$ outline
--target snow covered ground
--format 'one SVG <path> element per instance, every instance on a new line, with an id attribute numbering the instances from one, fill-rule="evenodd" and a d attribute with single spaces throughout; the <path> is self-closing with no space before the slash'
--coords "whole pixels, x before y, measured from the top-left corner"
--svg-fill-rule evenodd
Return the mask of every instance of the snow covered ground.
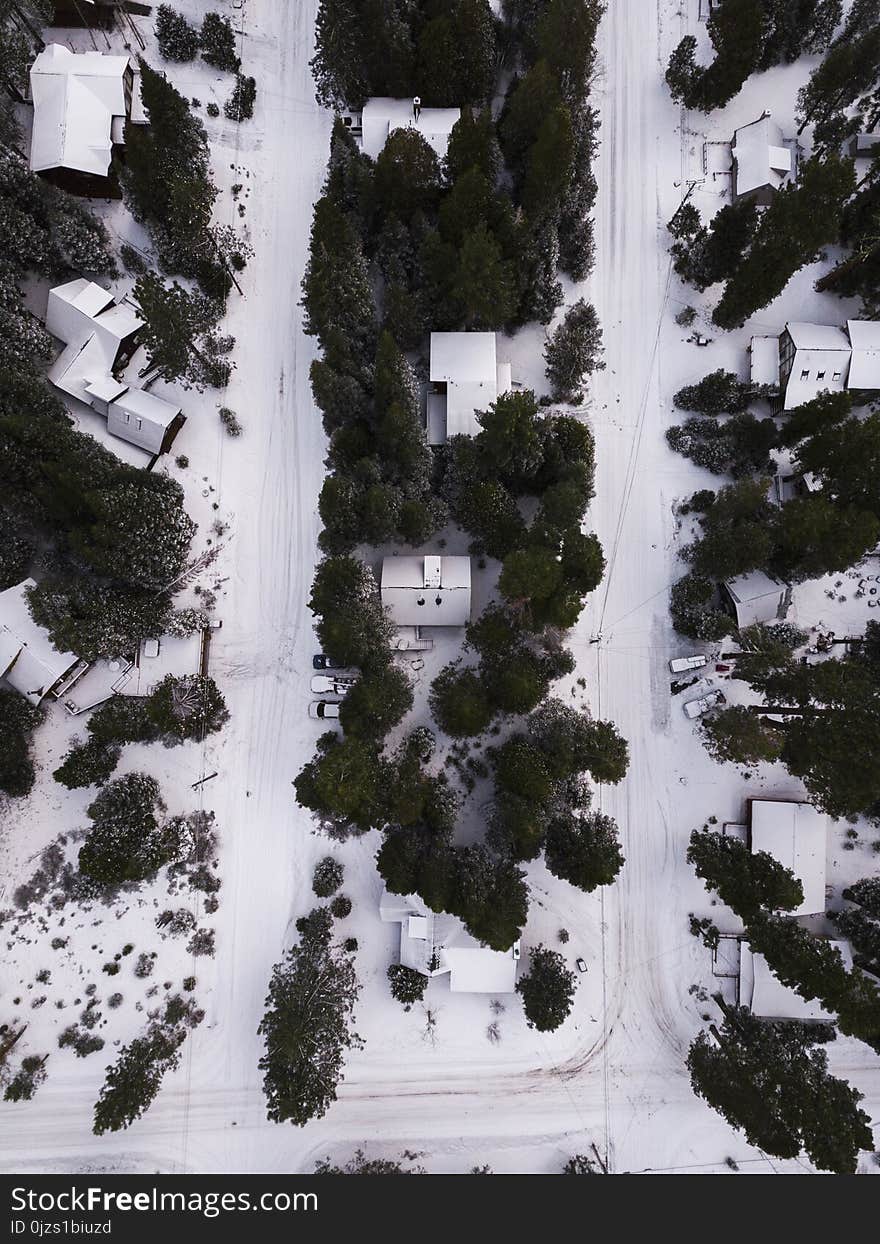
<path id="1" fill-rule="evenodd" d="M 662 76 L 671 46 L 697 25 L 697 0 L 614 0 L 602 25 L 597 90 L 603 121 L 598 167 L 597 268 L 585 291 L 604 323 L 607 370 L 596 375 L 587 412 L 597 438 L 597 495 L 590 518 L 605 547 L 609 571 L 570 641 L 579 665 L 563 696 L 584 676 L 593 713 L 614 720 L 630 742 L 632 762 L 626 782 L 600 796 L 621 827 L 627 863 L 615 887 L 589 898 L 531 865 L 532 907 L 523 945 L 554 944 L 560 926 L 571 931 L 565 954 L 587 959 L 571 1018 L 549 1038 L 528 1030 L 515 997 L 496 1018 L 486 998 L 450 995 L 443 980 L 431 984 L 424 1008 L 405 1013 L 389 997 L 384 972 L 393 955 L 396 927 L 378 923 L 377 835 L 339 845 L 317 837 L 310 817 L 294 804 L 291 780 L 313 749 L 318 727 L 306 713 L 314 638 L 306 603 L 315 555 L 324 442 L 307 381 L 315 343 L 303 336 L 298 302 L 313 200 L 320 189 L 331 123 L 315 103 L 308 67 L 316 1 L 244 0 L 244 7 L 188 0 L 189 13 L 218 7 L 242 22 L 245 71 L 256 75 L 260 92 L 252 123 L 208 122 L 218 184 L 250 186 L 245 222 L 256 252 L 228 314 L 238 365 L 224 402 L 240 413 L 245 436 L 229 441 L 216 419 L 217 395 L 187 395 L 189 421 L 175 448 L 192 462 L 182 477 L 206 537 L 215 500 L 231 530 L 209 578 L 222 579 L 211 667 L 233 712 L 229 728 L 201 749 L 127 749 L 123 769 L 144 767 L 161 777 L 172 812 L 196 806 L 190 783 L 218 769 L 200 796 L 216 813 L 222 841 L 216 959 L 191 961 L 155 934 L 152 889 L 104 916 L 93 953 L 85 925 L 65 968 L 52 960 L 51 929 L 26 931 L 32 945 L 8 937 L 1 1000 L 3 1014 L 43 965 L 54 968 L 46 1004 L 28 1014 L 27 1052 L 52 1050 L 48 1080 L 32 1102 L 4 1109 L 0 1169 L 8 1171 L 309 1171 L 324 1154 L 345 1157 L 359 1144 L 383 1156 L 415 1149 L 429 1171 L 462 1171 L 486 1162 L 499 1172 L 551 1172 L 594 1143 L 613 1170 L 724 1170 L 728 1155 L 747 1171 L 808 1170 L 807 1163 L 778 1163 L 756 1152 L 691 1092 L 683 1059 L 714 986 L 708 952 L 687 932 L 687 912 L 718 915 L 683 858 L 689 831 L 710 817 L 738 821 L 747 792 L 797 793 L 798 785 L 778 766 L 746 781 L 736 767 L 715 765 L 670 695 L 666 660 L 686 649 L 668 624 L 667 590 L 678 574 L 675 504 L 710 478 L 665 447 L 673 391 L 719 365 L 743 372 L 750 331 L 779 331 L 788 316 L 841 319 L 840 303 L 812 293 L 809 269 L 747 328 L 697 350 L 672 319 L 684 303 L 702 304 L 670 275 L 665 227 L 690 178 L 702 176 L 702 137 L 722 140 L 768 106 L 789 131 L 796 87 L 809 63 L 753 78 L 727 109 L 709 118 L 683 117 L 669 100 Z M 358 970 L 364 985 L 356 1023 L 366 1047 L 350 1057 L 338 1101 L 324 1119 L 301 1129 L 267 1123 L 257 1065 L 262 1046 L 256 1034 L 271 966 L 294 938 L 293 921 L 311 906 L 311 868 L 327 852 L 340 855 L 355 908 L 342 930 L 359 938 Z M 93 955 L 90 978 L 108 995 L 99 966 L 127 940 L 161 954 L 156 981 L 196 974 L 206 1022 L 185 1043 L 183 1061 L 145 1117 L 121 1135 L 93 1137 L 90 1114 L 114 1040 L 129 1040 L 142 1022 L 129 972 L 125 1006 L 111 1013 L 105 1050 L 82 1061 L 54 1048 L 55 1002 L 79 996 L 74 961 Z M 60 831 L 81 825 L 86 795 L 68 796 L 49 776 L 74 730 L 57 712 L 40 734 L 41 781 L 30 800 L 5 814 L 2 859 L 8 893 L 33 871 L 35 855 Z M 862 1089 L 871 1118 L 880 1117 L 880 1067 L 865 1045 L 841 1040 L 830 1047 L 831 1066 Z M 222 102 L 230 82 L 200 66 L 168 66 L 169 76 L 185 93 Z M 539 330 L 530 329 L 508 344 L 516 375 L 542 392 Z M 828 847 L 832 881 L 877 867 L 866 845 L 844 855 L 841 830 Z M 794 602 L 801 623 L 832 604 L 816 587 Z M 723 202 L 721 178 L 697 190 L 695 200 L 708 215 Z M 485 1036 L 492 1018 L 500 1020 L 500 1044 Z M 240 220 L 229 196 L 223 198 L 232 224 Z"/>

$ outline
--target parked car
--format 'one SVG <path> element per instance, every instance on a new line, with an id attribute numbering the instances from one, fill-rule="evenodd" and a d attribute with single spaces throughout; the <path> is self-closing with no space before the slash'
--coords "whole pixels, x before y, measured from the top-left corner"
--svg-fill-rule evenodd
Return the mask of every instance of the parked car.
<path id="1" fill-rule="evenodd" d="M 311 679 L 310 688 L 314 694 L 344 696 L 356 680 L 323 675 L 313 675 Z"/>
<path id="2" fill-rule="evenodd" d="M 576 966 L 579 971 L 583 973 L 587 972 L 587 962 L 581 957 L 576 958 Z"/>
<path id="3" fill-rule="evenodd" d="M 323 670 L 327 669 L 331 670 L 343 668 L 334 662 L 332 658 L 323 653 L 318 653 L 313 656 L 313 668 L 317 670 Z"/>
<path id="4" fill-rule="evenodd" d="M 714 708 L 726 703 L 726 699 L 721 689 L 713 689 L 702 697 L 688 702 L 683 706 L 685 715 L 692 720 L 700 717 Z"/>
<path id="5" fill-rule="evenodd" d="M 312 701 L 309 705 L 309 717 L 317 719 L 338 719 L 340 714 L 340 706 L 338 703 L 320 700 L 322 701 Z"/>
<path id="6" fill-rule="evenodd" d="M 678 674 L 704 667 L 707 663 L 707 656 L 700 654 L 695 654 L 687 656 L 673 659 L 669 661 L 669 670 L 674 674 Z"/>

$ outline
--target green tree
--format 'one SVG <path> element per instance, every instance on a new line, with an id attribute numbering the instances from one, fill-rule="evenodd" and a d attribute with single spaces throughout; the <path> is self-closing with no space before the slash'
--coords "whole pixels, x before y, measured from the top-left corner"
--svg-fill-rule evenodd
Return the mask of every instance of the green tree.
<path id="1" fill-rule="evenodd" d="M 379 666 L 363 672 L 344 698 L 340 708 L 340 721 L 346 733 L 369 739 L 382 739 L 392 727 L 398 724 L 413 706 L 413 692 L 405 671 L 394 664 L 384 666 Z"/>
<path id="2" fill-rule="evenodd" d="M 719 1032 L 713 1029 L 714 1042 L 702 1031 L 690 1046 L 687 1063 L 694 1092 L 703 1098 L 733 1126 L 745 1132 L 748 1142 L 779 1158 L 796 1158 L 803 1148 L 816 1167 L 840 1174 L 855 1173 L 859 1151 L 873 1146 L 869 1117 L 858 1106 L 863 1096 L 846 1082 L 829 1075 L 826 1052 L 811 1048 L 815 1036 L 803 1025 L 766 1023 L 752 1015 L 746 1007 L 724 1007 L 724 1021 Z"/>
<path id="3" fill-rule="evenodd" d="M 558 401 L 571 401 L 582 396 L 581 387 L 586 377 L 605 366 L 600 360 L 602 333 L 594 308 L 581 299 L 570 307 L 545 346 L 544 355 L 553 398 Z"/>
<path id="4" fill-rule="evenodd" d="M 529 735 L 542 749 L 555 776 L 562 778 L 588 771 L 596 782 L 607 784 L 617 784 L 624 778 L 628 767 L 628 745 L 611 722 L 591 720 L 585 712 L 579 712 L 557 699 L 549 699 L 529 718 Z"/>
<path id="5" fill-rule="evenodd" d="M 133 294 L 145 320 L 141 335 L 149 357 L 149 369 L 168 381 L 181 381 L 202 390 L 207 386 L 223 388 L 231 376 L 231 363 L 221 355 L 229 343 L 220 337 L 216 330 L 222 307 L 203 294 L 189 292 L 175 281 L 168 285 L 154 273 L 148 272 L 138 278 Z"/>
<path id="6" fill-rule="evenodd" d="M 82 874 L 100 888 L 114 887 L 125 883 L 142 881 L 154 875 L 160 868 L 178 858 L 181 842 L 177 828 L 171 821 L 163 825 L 158 818 L 165 810 L 158 784 L 152 777 L 142 773 L 130 773 L 107 784 L 86 810 L 92 823 L 79 854 L 79 867 Z"/>
<path id="7" fill-rule="evenodd" d="M 715 760 L 755 765 L 761 762 L 772 762 L 778 759 L 783 745 L 783 738 L 781 732 L 761 721 L 760 717 L 745 706 L 733 706 L 713 715 L 703 723 L 702 730 L 705 746 Z"/>
<path id="8" fill-rule="evenodd" d="M 136 1038 L 121 1049 L 116 1062 L 107 1069 L 107 1076 L 94 1109 L 94 1134 L 99 1135 L 124 1129 L 144 1114 L 158 1093 L 165 1072 L 176 1067 L 179 1061 L 179 1047 L 185 1038 L 185 1030 L 181 1028 L 167 1029 L 158 1025 L 152 1025 L 145 1036 Z"/>
<path id="9" fill-rule="evenodd" d="M 528 1025 L 540 1032 L 552 1032 L 561 1026 L 570 1013 L 572 1007 L 576 983 L 574 973 L 569 970 L 560 954 L 539 944 L 531 952 L 529 972 L 521 977 L 516 984 L 516 990 L 521 995 Z"/>
<path id="10" fill-rule="evenodd" d="M 393 627 L 387 614 L 382 606 L 374 576 L 368 567 L 354 557 L 333 557 L 322 560 L 317 569 L 308 608 L 318 617 L 316 629 L 323 649 L 341 666 L 365 667 L 386 661 Z"/>
<path id="11" fill-rule="evenodd" d="M 705 830 L 694 830 L 691 836 L 686 859 L 710 888 L 716 891 L 721 899 L 746 921 L 762 908 L 774 911 L 793 911 L 804 902 L 803 887 L 793 873 L 764 851 L 752 851 L 738 838 Z"/>
<path id="12" fill-rule="evenodd" d="M 294 783 L 298 803 L 316 813 L 334 827 L 338 836 L 363 833 L 384 823 L 384 775 L 375 741 L 348 736 L 342 739 L 335 733 L 329 732 L 319 738 L 316 755 L 302 769 Z"/>
<path id="13" fill-rule="evenodd" d="M 223 728 L 229 717 L 224 698 L 213 680 L 208 676 L 200 674 L 177 676 L 168 674 L 147 697 L 146 713 L 158 733 L 176 741 L 203 740 L 207 734 L 214 733 Z"/>
<path id="14" fill-rule="evenodd" d="M 680 409 L 698 412 L 703 415 L 734 414 L 744 412 L 748 407 L 752 394 L 751 386 L 739 380 L 735 374 L 719 369 L 706 376 L 695 385 L 684 387 L 675 394 L 673 400 L 675 405 Z"/>
<path id="15" fill-rule="evenodd" d="M 409 1011 L 414 1004 L 423 1000 L 428 981 L 428 977 L 413 969 L 401 964 L 391 964 L 386 972 L 390 985 L 392 997 L 403 1005 L 405 1011 Z"/>
<path id="16" fill-rule="evenodd" d="M 94 785 L 101 786 L 107 782 L 116 769 L 122 749 L 115 745 L 109 745 L 94 738 L 90 738 L 72 748 L 62 763 L 53 773 L 54 780 L 71 789 L 83 788 Z"/>
<path id="17" fill-rule="evenodd" d="M 202 57 L 207 64 L 222 71 L 234 72 L 240 67 L 240 59 L 237 54 L 236 45 L 236 36 L 229 19 L 215 12 L 209 12 L 203 17 L 200 36 Z"/>
<path id="18" fill-rule="evenodd" d="M 516 294 L 511 264 L 503 258 L 499 244 L 482 221 L 462 242 L 457 267 L 451 288 L 451 294 L 465 329 L 496 330 L 512 319 L 516 306 Z"/>
<path id="19" fill-rule="evenodd" d="M 0 791 L 12 797 L 20 797 L 29 793 L 35 781 L 35 770 L 31 754 L 31 740 L 33 732 L 43 718 L 43 711 L 18 693 L 4 688 L 0 688 Z"/>
<path id="20" fill-rule="evenodd" d="M 444 733 L 456 738 L 472 737 L 483 733 L 489 726 L 493 716 L 486 692 L 478 673 L 471 669 L 450 664 L 444 667 L 433 681 L 430 693 L 430 707 L 432 716 Z"/>
<path id="21" fill-rule="evenodd" d="M 599 886 L 613 884 L 625 861 L 621 851 L 617 826 L 612 818 L 600 812 L 593 812 L 583 816 L 567 815 L 550 820 L 545 841 L 545 858 L 548 869 L 556 876 L 589 893 Z"/>

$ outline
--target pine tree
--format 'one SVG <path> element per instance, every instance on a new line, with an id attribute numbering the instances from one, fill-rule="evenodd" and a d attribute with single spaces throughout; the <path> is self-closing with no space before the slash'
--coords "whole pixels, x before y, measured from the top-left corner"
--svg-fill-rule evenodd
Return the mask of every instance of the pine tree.
<path id="1" fill-rule="evenodd" d="M 35 770 L 31 754 L 31 736 L 43 717 L 43 712 L 18 693 L 5 688 L 0 688 L 0 790 L 10 797 L 20 797 L 29 793 L 35 781 Z"/>
<path id="2" fill-rule="evenodd" d="M 721 899 L 746 921 L 760 910 L 793 911 L 804 902 L 803 887 L 793 873 L 764 851 L 751 851 L 740 839 L 706 830 L 694 830 L 691 836 L 686 858 L 696 872 Z"/>
<path id="3" fill-rule="evenodd" d="M 741 380 L 733 373 L 719 369 L 706 376 L 695 385 L 687 386 L 676 392 L 673 399 L 675 405 L 680 409 L 688 411 L 696 411 L 704 415 L 725 414 L 734 414 L 746 411 L 751 397 L 751 387 Z"/>
<path id="4" fill-rule="evenodd" d="M 770 763 L 778 759 L 783 745 L 783 738 L 779 731 L 763 723 L 758 715 L 745 706 L 732 706 L 714 715 L 703 723 L 702 730 L 704 744 L 711 755 L 718 761 L 747 764 Z"/>
<path id="5" fill-rule="evenodd" d="M 327 199 L 319 199 L 315 208 L 311 233 L 309 257 L 303 282 L 303 303 L 306 313 L 304 332 L 317 336 L 326 351 L 331 343 L 334 348 L 334 356 L 345 362 L 345 369 L 352 375 L 357 364 L 372 364 L 376 350 L 375 312 L 368 271 L 357 232 L 349 218 Z"/>
<path id="6" fill-rule="evenodd" d="M 229 717 L 224 698 L 213 680 L 208 676 L 200 674 L 177 676 L 168 674 L 152 691 L 146 702 L 146 714 L 159 734 L 176 741 L 194 739 L 200 741 L 207 735 L 223 728 Z"/>
<path id="7" fill-rule="evenodd" d="M 528 1025 L 540 1032 L 552 1032 L 561 1026 L 570 1013 L 574 997 L 576 979 L 560 954 L 539 944 L 531 952 L 529 972 L 517 981 L 516 990 L 521 995 Z"/>
<path id="8" fill-rule="evenodd" d="M 803 1148 L 817 1167 L 840 1174 L 855 1173 L 859 1151 L 873 1146 L 869 1117 L 858 1106 L 863 1096 L 846 1082 L 830 1076 L 825 1051 L 810 1048 L 815 1038 L 804 1025 L 766 1023 L 753 1016 L 746 1007 L 723 1007 L 725 1016 L 720 1032 L 713 1029 L 714 1042 L 702 1031 L 690 1046 L 687 1063 L 695 1093 L 702 1097 L 733 1126 L 744 1131 L 748 1142 L 779 1158 L 795 1158 Z"/>
<path id="9" fill-rule="evenodd" d="M 321 1118 L 336 1098 L 336 1089 L 342 1074 L 346 1049 L 358 1048 L 362 1042 L 350 1026 L 359 988 L 351 956 L 323 940 L 304 935 L 279 964 L 275 964 L 269 986 L 265 1013 L 258 1030 L 265 1040 L 265 1051 L 260 1060 L 268 1118 L 274 1122 L 289 1122 L 301 1127 L 314 1118 Z"/>
<path id="10" fill-rule="evenodd" d="M 397 666 L 390 664 L 363 672 L 347 693 L 340 708 L 340 721 L 346 734 L 368 739 L 381 739 L 404 718 L 413 706 L 413 691 L 405 671 Z"/>
<path id="11" fill-rule="evenodd" d="M 612 723 L 592 720 L 583 712 L 579 712 L 557 699 L 548 699 L 529 719 L 529 735 L 542 749 L 552 766 L 554 774 L 560 778 L 589 772 L 597 783 L 617 784 L 624 778 L 628 767 L 628 746 Z"/>
<path id="12" fill-rule="evenodd" d="M 214 12 L 209 12 L 203 17 L 200 36 L 200 44 L 203 58 L 207 64 L 222 71 L 237 72 L 241 62 L 237 54 L 237 42 L 235 33 L 229 20 Z"/>
<path id="13" fill-rule="evenodd" d="M 168 4 L 160 4 L 157 10 L 155 31 L 160 55 L 165 59 L 180 62 L 191 62 L 199 51 L 199 33 L 183 15 L 177 12 Z"/>
<path id="14" fill-rule="evenodd" d="M 867 914 L 880 920 L 880 877 L 871 877 L 862 879 L 843 891 L 843 898 L 855 903 L 862 907 Z"/>
<path id="15" fill-rule="evenodd" d="M 392 629 L 390 619 L 382 606 L 374 576 L 368 567 L 353 557 L 326 558 L 318 565 L 308 608 L 319 618 L 316 628 L 322 647 L 340 666 L 365 668 L 374 663 L 386 661 Z"/>
<path id="16" fill-rule="evenodd" d="M 489 726 L 493 716 L 486 692 L 478 674 L 474 670 L 450 664 L 442 669 L 431 685 L 430 698 L 431 715 L 443 732 L 454 738 L 466 738 L 482 734 Z"/>
<path id="17" fill-rule="evenodd" d="M 45 1066 L 48 1056 L 29 1055 L 23 1059 L 18 1072 L 10 1079 L 5 1088 L 3 1096 L 3 1100 L 15 1102 L 32 1099 L 37 1089 L 47 1079 L 47 1072 Z"/>
<path id="18" fill-rule="evenodd" d="M 324 107 L 361 107 L 371 93 L 363 57 L 363 31 L 359 0 L 320 0 L 315 27 L 315 54 L 309 65 L 315 80 L 317 101 Z"/>
<path id="19" fill-rule="evenodd" d="M 617 826 L 612 818 L 599 812 L 594 812 L 583 816 L 565 816 L 552 820 L 549 824 L 545 842 L 545 861 L 550 872 L 589 894 L 599 886 L 613 884 L 625 861 L 621 851 Z"/>
<path id="20" fill-rule="evenodd" d="M 458 310 L 461 322 L 467 329 L 490 330 L 499 328 L 512 319 L 516 309 L 516 296 L 511 264 L 502 257 L 500 246 L 485 224 L 481 224 L 464 238 L 458 258 L 458 263 L 451 289 L 451 295 Z"/>
<path id="21" fill-rule="evenodd" d="M 496 54 L 495 22 L 486 0 L 451 0 L 445 10 L 426 22 L 418 41 L 416 78 L 421 95 L 431 106 L 446 107 L 483 104 L 491 98 L 495 78 Z"/>
<path id="22" fill-rule="evenodd" d="M 545 346 L 544 355 L 553 398 L 557 401 L 571 401 L 583 396 L 580 389 L 586 377 L 605 366 L 600 360 L 602 345 L 602 331 L 594 308 L 581 299 L 568 309 L 563 320 L 557 327 Z"/>
<path id="23" fill-rule="evenodd" d="M 179 1047 L 185 1038 L 185 1030 L 181 1028 L 167 1029 L 158 1025 L 152 1025 L 145 1036 L 136 1038 L 128 1045 L 122 1047 L 116 1062 L 107 1069 L 107 1076 L 94 1109 L 94 1132 L 97 1136 L 127 1128 L 149 1108 L 159 1091 L 164 1073 L 176 1067 L 179 1061 Z"/>
<path id="24" fill-rule="evenodd" d="M 294 782 L 297 802 L 315 813 L 332 827 L 337 837 L 363 833 L 384 824 L 384 774 L 376 742 L 353 737 L 341 738 L 332 731 L 320 737 L 315 756 L 301 770 Z"/>
<path id="25" fill-rule="evenodd" d="M 401 964 L 391 964 L 386 972 L 390 985 L 392 997 L 403 1005 L 405 1011 L 409 1011 L 414 1004 L 423 1000 L 428 983 L 428 977 L 417 971 Z"/>
<path id="26" fill-rule="evenodd" d="M 87 813 L 92 823 L 79 854 L 80 872 L 100 889 L 143 880 L 153 876 L 161 867 L 177 858 L 181 845 L 178 828 L 170 822 L 166 826 L 158 820 L 164 808 L 157 781 L 147 775 L 134 772 L 108 783 L 88 808 Z"/>
<path id="27" fill-rule="evenodd" d="M 201 391 L 207 386 L 224 387 L 231 376 L 231 364 L 220 356 L 223 350 L 228 351 L 235 339 L 221 339 L 215 330 L 223 307 L 203 294 L 189 292 L 176 281 L 167 286 L 155 273 L 146 273 L 138 278 L 133 293 L 144 318 L 143 341 L 149 355 L 149 369 L 165 379 L 193 385 Z"/>
<path id="28" fill-rule="evenodd" d="M 121 753 L 120 746 L 107 744 L 94 738 L 89 739 L 72 747 L 62 763 L 54 772 L 53 776 L 56 781 L 70 789 L 104 785 L 116 769 Z"/>

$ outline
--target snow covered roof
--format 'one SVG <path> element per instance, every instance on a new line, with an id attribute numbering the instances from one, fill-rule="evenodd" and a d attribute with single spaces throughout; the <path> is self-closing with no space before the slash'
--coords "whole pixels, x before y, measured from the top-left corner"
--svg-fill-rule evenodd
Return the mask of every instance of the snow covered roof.
<path id="1" fill-rule="evenodd" d="M 128 56 L 110 56 L 95 52 L 74 53 L 62 45 L 50 44 L 37 57 L 30 70 L 31 93 L 35 107 L 29 164 L 33 171 L 66 168 L 100 176 L 107 176 L 111 160 L 113 118 L 127 116 L 125 76 L 130 64 Z"/>
<path id="2" fill-rule="evenodd" d="M 791 179 L 793 165 L 792 152 L 786 145 L 781 129 L 767 112 L 762 118 L 735 130 L 732 147 L 732 152 L 736 167 L 735 178 L 736 196 L 741 197 L 767 187 L 776 190 Z"/>
<path id="3" fill-rule="evenodd" d="M 806 1000 L 794 990 L 783 984 L 773 973 L 763 956 L 752 951 L 748 941 L 742 941 L 740 947 L 740 985 L 739 992 L 740 1004 L 749 1007 L 754 1015 L 768 1019 L 789 1019 L 803 1021 L 832 1021 L 835 1016 L 824 1010 L 818 999 Z M 852 954 L 848 943 L 843 941 L 829 941 L 829 945 L 837 948 L 848 970 L 852 965 Z"/>
<path id="4" fill-rule="evenodd" d="M 35 623 L 29 611 L 26 593 L 27 589 L 36 586 L 33 579 L 26 579 L 19 584 L 0 592 L 0 676 L 33 704 L 38 704 L 51 689 L 79 661 L 74 653 L 60 652 L 52 643 L 47 631 Z"/>
<path id="5" fill-rule="evenodd" d="M 499 952 L 484 945 L 472 936 L 456 916 L 431 911 L 418 896 L 399 896 L 386 890 L 382 894 L 379 907 L 381 921 L 400 923 L 400 963 L 427 976 L 450 975 L 450 991 L 468 993 L 512 993 L 515 988 L 519 943 L 507 951 Z"/>
<path id="6" fill-rule="evenodd" d="M 374 160 L 378 157 L 391 133 L 402 128 L 412 128 L 417 130 L 441 160 L 445 157 L 452 128 L 460 118 L 461 112 L 459 108 L 422 108 L 418 119 L 414 118 L 413 99 L 396 99 L 385 97 L 376 97 L 367 101 L 362 110 L 362 150 Z"/>
<path id="7" fill-rule="evenodd" d="M 792 409 L 812 400 L 824 391 L 841 392 L 846 388 L 851 352 L 850 340 L 846 332 L 840 327 L 803 322 L 790 322 L 785 326 L 795 350 L 786 379 L 784 409 Z M 781 346 L 782 360 L 787 363 L 785 348 Z"/>
<path id="8" fill-rule="evenodd" d="M 804 802 L 752 799 L 750 803 L 751 821 L 751 851 L 765 851 L 795 875 L 802 884 L 804 895 L 803 903 L 790 914 L 798 916 L 825 912 L 826 860 L 828 817 L 810 804 Z"/>
<path id="9" fill-rule="evenodd" d="M 511 387 L 511 369 L 509 363 L 498 363 L 496 355 L 496 335 L 491 332 L 435 332 L 431 334 L 429 379 L 433 384 L 446 384 L 446 394 L 429 394 L 428 428 L 430 444 L 440 444 L 453 435 L 476 435 L 480 430 L 475 411 L 486 409 Z M 441 407 L 445 403 L 445 428 Z"/>
<path id="10" fill-rule="evenodd" d="M 471 571 L 470 558 L 466 556 L 436 556 L 412 555 L 385 557 L 382 564 L 381 597 L 394 622 L 401 625 L 436 626 L 463 626 L 470 621 L 471 603 Z"/>
<path id="11" fill-rule="evenodd" d="M 845 331 L 840 327 L 807 322 L 788 322 L 786 327 L 797 350 L 824 350 L 850 352 L 850 341 Z"/>
<path id="12" fill-rule="evenodd" d="M 785 584 L 758 569 L 727 581 L 724 586 L 734 608 L 738 627 L 745 627 L 756 623 L 774 621 L 782 615 L 788 590 Z"/>
<path id="13" fill-rule="evenodd" d="M 848 320 L 847 327 L 852 348 L 851 362 L 848 381 L 848 388 L 870 390 L 880 388 L 880 321 Z"/>
<path id="14" fill-rule="evenodd" d="M 779 380 L 779 338 L 775 336 L 756 336 L 751 338 L 750 347 L 750 382 L 754 385 L 763 385 L 778 386 Z"/>

